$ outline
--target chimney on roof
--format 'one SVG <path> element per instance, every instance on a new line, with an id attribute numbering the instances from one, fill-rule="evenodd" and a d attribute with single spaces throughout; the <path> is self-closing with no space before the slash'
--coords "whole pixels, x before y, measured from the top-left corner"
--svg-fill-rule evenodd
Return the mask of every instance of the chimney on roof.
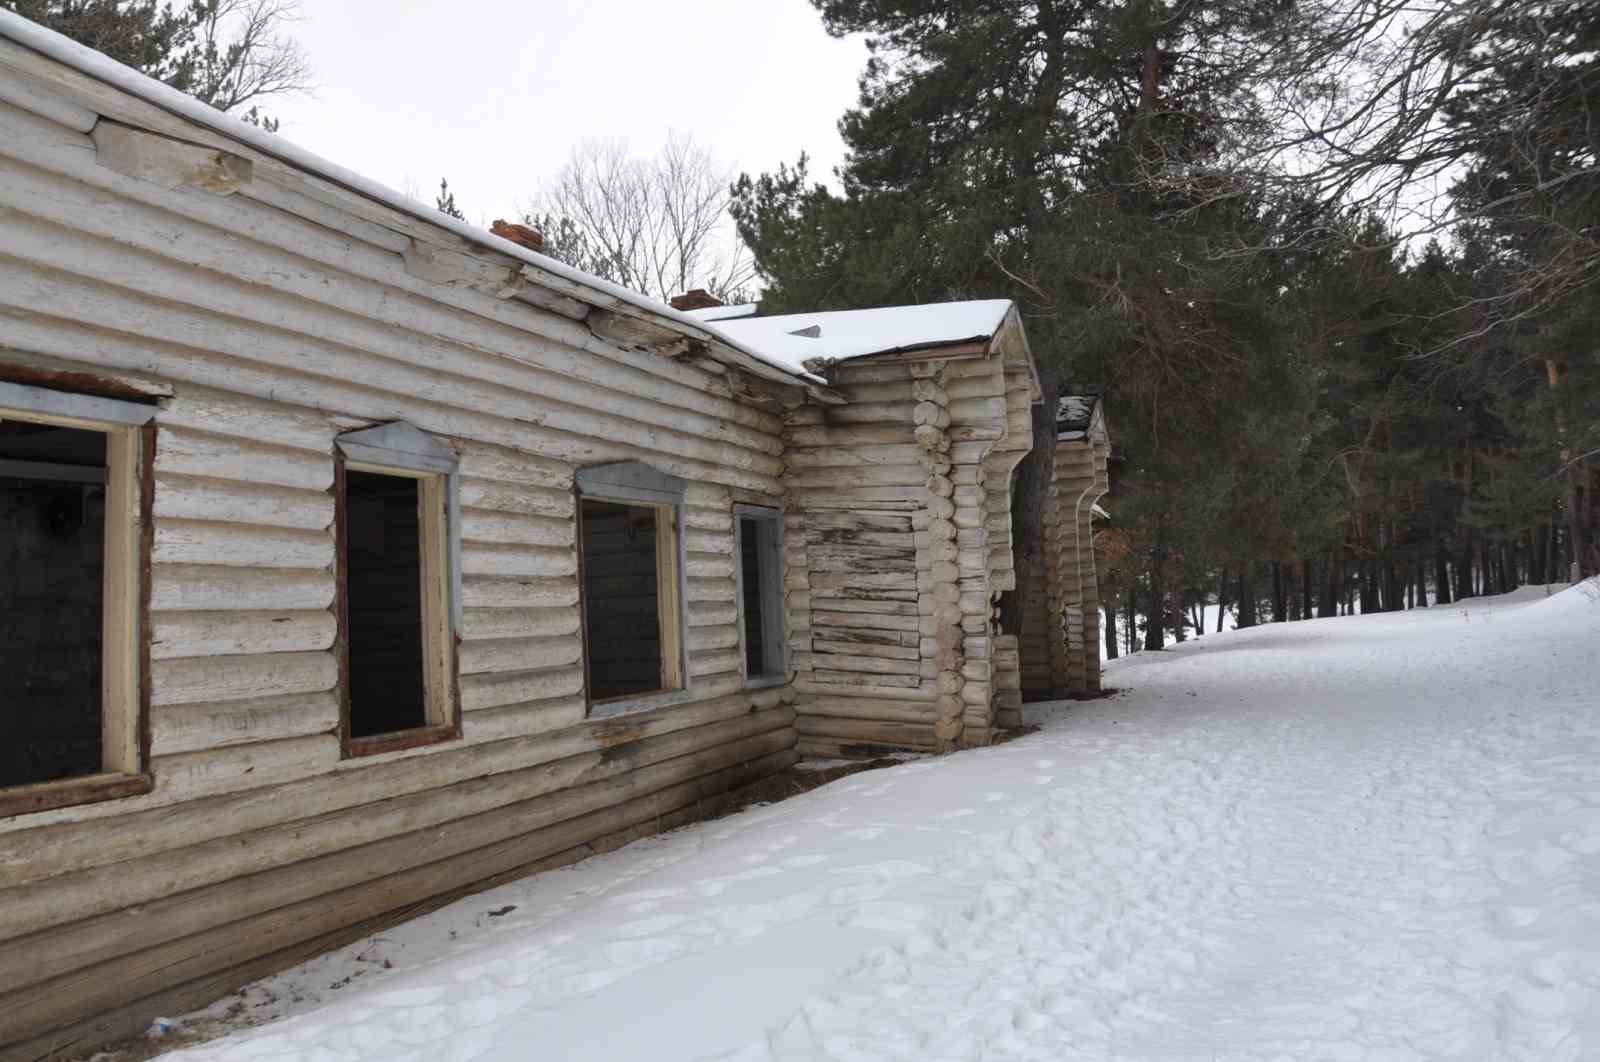
<path id="1" fill-rule="evenodd" d="M 491 233 L 533 251 L 540 252 L 544 250 L 545 242 L 542 234 L 530 227 L 497 219 L 492 224 L 490 228 Z"/>
<path id="2" fill-rule="evenodd" d="M 685 293 L 670 298 L 670 304 L 674 309 L 685 312 L 695 310 L 719 307 L 724 305 L 722 301 L 713 296 L 703 289 L 693 289 Z"/>

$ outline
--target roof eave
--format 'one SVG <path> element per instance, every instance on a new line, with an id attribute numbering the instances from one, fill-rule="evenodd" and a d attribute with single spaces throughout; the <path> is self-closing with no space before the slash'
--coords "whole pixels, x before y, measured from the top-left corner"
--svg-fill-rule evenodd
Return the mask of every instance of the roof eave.
<path id="1" fill-rule="evenodd" d="M 471 244 L 471 252 L 511 258 L 520 264 L 520 275 L 530 283 L 577 302 L 650 323 L 705 344 L 729 364 L 771 382 L 797 387 L 824 402 L 845 400 L 806 375 L 770 362 L 736 343 L 711 332 L 687 314 L 561 263 L 426 206 L 277 136 L 243 122 L 63 36 L 10 12 L 0 10 L 0 38 L 92 81 L 167 113 L 170 117 L 357 196 L 404 215 L 443 235 L 447 246 L 453 238 Z M 549 300 L 523 296 L 521 300 L 549 311 Z"/>

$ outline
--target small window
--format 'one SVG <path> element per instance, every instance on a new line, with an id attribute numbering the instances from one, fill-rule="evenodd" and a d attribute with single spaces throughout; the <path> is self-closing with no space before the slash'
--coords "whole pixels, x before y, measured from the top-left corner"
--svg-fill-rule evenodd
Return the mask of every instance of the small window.
<path id="1" fill-rule="evenodd" d="M 150 781 L 142 775 L 141 709 L 140 552 L 148 519 L 139 485 L 152 406 L 0 383 L 0 707 L 0 816 L 145 792 Z"/>
<path id="2" fill-rule="evenodd" d="M 390 425 L 340 437 L 339 479 L 340 531 L 343 727 L 348 755 L 367 755 L 459 737 L 455 674 L 453 606 L 457 567 L 450 535 L 454 453 L 408 425 Z"/>
<path id="3" fill-rule="evenodd" d="M 583 470 L 579 473 L 581 558 L 583 581 L 586 680 L 590 704 L 615 708 L 618 704 L 685 688 L 679 527 L 684 482 L 641 465 L 630 463 Z"/>
<path id="4" fill-rule="evenodd" d="M 738 506 L 737 545 L 739 557 L 739 599 L 747 681 L 753 684 L 780 682 L 784 679 L 785 642 L 783 616 L 781 514 L 774 510 L 750 506 Z"/>

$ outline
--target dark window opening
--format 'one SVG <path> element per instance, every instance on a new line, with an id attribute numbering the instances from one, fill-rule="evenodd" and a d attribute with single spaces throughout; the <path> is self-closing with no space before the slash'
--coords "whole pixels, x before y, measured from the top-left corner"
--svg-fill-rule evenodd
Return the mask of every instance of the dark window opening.
<path id="1" fill-rule="evenodd" d="M 106 436 L 100 432 L 8 419 L 0 421 L 0 625 L 0 788 L 94 775 L 102 771 L 102 672 L 105 547 Z"/>
<path id="2" fill-rule="evenodd" d="M 666 684 L 662 642 L 660 588 L 660 516 L 656 508 L 587 500 L 582 501 L 582 557 L 584 578 L 585 624 L 590 700 L 597 701 L 660 691 Z"/>
<path id="3" fill-rule="evenodd" d="M 780 517 L 775 514 L 771 516 L 740 516 L 738 524 L 738 541 L 740 557 L 741 617 L 748 679 L 771 679 L 782 675 L 784 667 L 784 635 Z"/>
<path id="4" fill-rule="evenodd" d="M 415 478 L 349 470 L 345 474 L 346 532 L 346 581 L 350 737 L 359 738 L 422 727 L 427 724 L 424 654 L 420 520 L 420 481 Z"/>
<path id="5" fill-rule="evenodd" d="M 750 518 L 740 518 L 740 541 L 743 591 L 743 613 L 747 675 L 754 677 L 765 674 L 766 668 L 763 597 L 764 591 L 761 568 L 761 532 L 763 521 Z"/>

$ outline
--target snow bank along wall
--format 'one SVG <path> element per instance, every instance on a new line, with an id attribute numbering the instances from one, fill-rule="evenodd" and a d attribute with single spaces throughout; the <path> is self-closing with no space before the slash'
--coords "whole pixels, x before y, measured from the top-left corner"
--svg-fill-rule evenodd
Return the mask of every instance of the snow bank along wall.
<path id="1" fill-rule="evenodd" d="M 1015 648 L 989 636 L 994 595 L 1010 586 L 1009 476 L 1027 446 L 1033 377 L 1015 314 L 990 344 L 839 367 L 837 391 L 782 370 L 686 320 L 398 206 L 350 176 L 317 169 L 244 129 L 230 136 L 157 91 L 130 91 L 92 63 L 45 58 L 21 21 L 0 12 L 0 456 L 0 480 L 35 509 L 10 507 L 6 564 L 38 564 L 44 527 L 56 549 L 106 558 L 83 586 L 103 602 L 101 621 L 49 636 L 101 661 L 101 734 L 73 723 L 88 760 L 64 769 L 35 697 L 0 704 L 36 772 L 0 762 L 0 1061 L 69 1055 L 382 926 L 423 904 L 587 855 L 706 813 L 732 792 L 816 751 L 982 743 L 1018 681 Z M 5 619 L 7 636 L 73 597 L 42 601 L 34 578 Z M 407 680 L 362 684 L 363 659 L 401 667 L 400 637 L 420 647 Z M 626 661 L 585 652 L 586 615 L 610 643 L 651 627 Z M 759 648 L 748 645 L 744 600 L 764 608 Z M 17 637 L 7 663 L 35 655 Z"/>
<path id="2" fill-rule="evenodd" d="M 1053 473 L 1045 506 L 1045 580 L 1042 585 L 1026 588 L 1022 621 L 1022 698 L 1032 701 L 1093 695 L 1101 689 L 1100 602 L 1093 544 L 1093 509 L 1108 490 L 1109 439 L 1102 405 L 1095 396 L 1070 395 L 1059 399 Z M 1018 725 L 1021 717 L 1004 714 L 1001 725 Z"/>

